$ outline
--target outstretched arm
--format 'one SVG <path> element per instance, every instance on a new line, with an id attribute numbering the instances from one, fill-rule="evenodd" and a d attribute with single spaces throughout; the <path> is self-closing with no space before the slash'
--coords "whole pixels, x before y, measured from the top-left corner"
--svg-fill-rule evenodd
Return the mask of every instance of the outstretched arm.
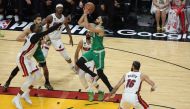
<path id="1" fill-rule="evenodd" d="M 30 38 L 31 43 L 37 43 L 40 39 L 42 37 L 52 32 L 58 28 L 58 27 L 62 25 L 62 23 L 60 23 L 56 25 L 51 27 L 47 30 L 43 32 L 34 34 L 31 38 L 31 40 Z"/>
<path id="2" fill-rule="evenodd" d="M 20 42 L 24 42 L 25 41 L 25 37 L 29 35 L 28 34 L 32 33 L 31 32 L 29 28 L 26 29 L 15 39 Z"/>
<path id="3" fill-rule="evenodd" d="M 111 93 L 111 95 L 115 94 L 116 92 L 119 88 L 125 81 L 125 75 L 123 75 L 123 77 L 121 79 L 113 89 L 110 93 Z"/>
<path id="4" fill-rule="evenodd" d="M 141 75 L 141 80 L 147 82 L 150 86 L 151 84 L 151 91 L 155 91 L 156 87 L 156 86 L 154 82 L 155 81 L 153 81 L 149 78 L 150 77 L 144 74 Z"/>
<path id="5" fill-rule="evenodd" d="M 69 43 L 73 46 L 73 41 L 70 28 L 69 27 L 67 20 L 65 23 L 64 21 L 65 27 L 66 29 L 70 39 Z"/>

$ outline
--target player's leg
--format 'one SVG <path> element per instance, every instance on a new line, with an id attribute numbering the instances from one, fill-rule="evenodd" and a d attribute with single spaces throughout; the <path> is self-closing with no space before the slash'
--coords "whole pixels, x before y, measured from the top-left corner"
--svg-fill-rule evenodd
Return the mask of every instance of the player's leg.
<path id="1" fill-rule="evenodd" d="M 53 88 L 50 83 L 49 80 L 49 71 L 47 67 L 45 58 L 42 52 L 42 49 L 39 47 L 41 46 L 39 46 L 33 56 L 34 56 L 34 57 L 39 64 L 39 66 L 43 68 L 43 72 L 45 80 L 45 85 L 44 83 L 45 88 L 47 88 L 49 90 L 53 90 Z"/>
<path id="2" fill-rule="evenodd" d="M 85 76 L 88 82 L 91 83 L 91 87 L 94 87 L 98 92 L 98 100 L 101 101 L 104 99 L 104 91 L 100 89 L 100 87 L 98 83 L 96 82 L 98 81 L 94 81 L 93 77 L 89 74 L 87 72 Z M 94 71 L 95 67 L 95 65 L 94 61 L 89 61 L 91 62 L 87 62 L 86 64 L 88 68 L 92 71 Z"/>
<path id="3" fill-rule="evenodd" d="M 138 108 L 136 109 L 149 109 L 149 105 L 142 99 L 140 95 L 138 95 L 138 102 L 139 102 L 136 108 L 134 109 Z"/>
<path id="4" fill-rule="evenodd" d="M 8 90 L 7 89 L 9 86 L 12 80 L 17 74 L 19 70 L 18 66 L 17 66 L 12 70 L 11 74 L 6 82 L 3 87 L 3 90 L 4 92 Z"/>
<path id="5" fill-rule="evenodd" d="M 42 51 L 45 58 L 47 58 L 48 53 L 50 45 L 51 45 L 51 41 L 49 40 L 47 40 L 46 43 L 43 44 L 41 48 L 42 48 Z"/>
<path id="6" fill-rule="evenodd" d="M 86 73 L 82 70 L 80 68 L 78 74 L 79 72 L 79 78 L 83 86 L 87 92 L 88 94 L 88 99 L 89 101 L 93 101 L 94 99 L 94 93 L 91 86 L 89 85 L 88 84 L 86 77 L 85 79 L 85 75 Z"/>
<path id="7" fill-rule="evenodd" d="M 57 52 L 58 51 L 61 55 L 67 62 L 70 66 L 70 67 L 76 74 L 76 71 L 71 59 L 67 52 L 67 51 L 62 42 L 61 39 L 56 39 L 58 40 L 51 40 L 52 45 L 53 45 Z"/>
<path id="8" fill-rule="evenodd" d="M 104 67 L 104 61 L 105 55 L 105 51 L 104 50 L 93 54 L 93 60 L 94 60 L 97 71 L 97 73 L 100 79 L 102 80 L 109 90 L 111 93 L 111 91 L 113 88 L 110 83 L 107 77 L 104 73 L 103 71 Z"/>
<path id="9" fill-rule="evenodd" d="M 92 77 L 96 77 L 98 75 L 96 74 L 88 68 L 85 64 L 87 62 L 92 60 L 93 59 L 92 56 L 92 51 L 89 51 L 87 52 L 81 57 L 79 59 L 76 63 L 77 66 L 81 69 L 87 73 L 89 73 Z"/>

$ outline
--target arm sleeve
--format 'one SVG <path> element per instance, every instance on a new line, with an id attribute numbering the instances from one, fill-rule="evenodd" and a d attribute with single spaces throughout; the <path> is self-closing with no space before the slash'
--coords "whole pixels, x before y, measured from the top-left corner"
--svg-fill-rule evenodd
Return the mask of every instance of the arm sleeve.
<path id="1" fill-rule="evenodd" d="M 30 38 L 31 43 L 37 43 L 40 39 L 42 37 L 52 32 L 58 28 L 58 27 L 62 25 L 62 23 L 60 23 L 56 25 L 51 27 L 47 30 L 43 32 L 34 34 L 31 38 L 31 40 Z"/>

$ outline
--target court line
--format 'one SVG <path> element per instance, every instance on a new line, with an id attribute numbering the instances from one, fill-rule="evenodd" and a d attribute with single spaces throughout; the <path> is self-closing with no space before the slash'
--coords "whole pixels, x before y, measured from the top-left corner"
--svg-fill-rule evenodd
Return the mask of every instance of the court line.
<path id="1" fill-rule="evenodd" d="M 152 106 L 167 108 L 168 109 L 177 109 L 175 108 L 166 106 L 153 104 L 148 104 Z"/>
<path id="2" fill-rule="evenodd" d="M 164 60 L 157 58 L 146 55 L 138 53 L 125 50 L 113 48 L 111 47 L 104 47 L 106 48 L 118 51 L 125 52 L 132 54 L 133 54 L 145 57 L 149 58 L 163 62 L 176 66 L 187 70 L 190 70 L 190 68 L 182 66 L 182 65 L 177 64 Z"/>

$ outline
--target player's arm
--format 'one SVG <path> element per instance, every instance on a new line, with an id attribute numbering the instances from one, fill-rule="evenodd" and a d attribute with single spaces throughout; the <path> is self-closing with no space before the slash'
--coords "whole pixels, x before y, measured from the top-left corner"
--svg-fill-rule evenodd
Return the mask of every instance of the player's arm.
<path id="1" fill-rule="evenodd" d="M 87 18 L 87 14 L 89 13 L 87 9 L 83 8 L 83 14 L 80 18 L 78 22 L 79 25 L 83 27 L 85 27 L 85 18 Z"/>
<path id="2" fill-rule="evenodd" d="M 69 43 L 73 46 L 73 41 L 71 33 L 71 31 L 68 24 L 67 20 L 67 18 L 65 22 L 64 20 L 64 23 L 65 27 L 70 39 Z"/>
<path id="3" fill-rule="evenodd" d="M 156 87 L 155 83 L 153 82 L 155 81 L 153 81 L 149 78 L 150 77 L 144 74 L 141 74 L 141 80 L 147 82 L 150 86 L 151 84 L 151 91 L 155 91 Z"/>
<path id="4" fill-rule="evenodd" d="M 53 19 L 52 15 L 48 15 L 44 20 L 43 18 L 42 25 L 42 26 L 46 24 L 46 27 L 48 30 L 49 26 L 53 20 Z"/>
<path id="5" fill-rule="evenodd" d="M 81 50 L 83 45 L 83 41 L 81 40 L 78 44 L 78 45 L 75 52 L 74 61 L 76 63 L 78 59 L 80 50 Z"/>
<path id="6" fill-rule="evenodd" d="M 34 34 L 31 38 L 30 40 L 32 44 L 33 43 L 34 44 L 38 42 L 40 39 L 41 38 L 46 35 L 52 32 L 58 28 L 63 24 L 61 23 L 60 23 L 56 25 L 51 27 L 47 30 L 43 32 Z"/>
<path id="7" fill-rule="evenodd" d="M 115 94 L 116 92 L 119 88 L 125 81 L 125 75 L 123 75 L 123 76 L 117 84 L 110 93 L 111 93 L 111 95 Z"/>
<path id="8" fill-rule="evenodd" d="M 20 42 L 24 42 L 25 41 L 25 37 L 29 35 L 28 34 L 32 33 L 31 32 L 29 28 L 26 29 L 15 39 Z"/>
<path id="9" fill-rule="evenodd" d="M 78 22 L 79 25 L 83 27 L 85 26 L 84 18 L 88 15 L 87 14 L 83 14 L 80 18 Z"/>
<path id="10" fill-rule="evenodd" d="M 96 27 L 91 24 L 88 24 L 84 27 L 87 29 L 92 32 L 97 33 L 101 36 L 104 36 L 104 30 L 100 27 Z"/>

